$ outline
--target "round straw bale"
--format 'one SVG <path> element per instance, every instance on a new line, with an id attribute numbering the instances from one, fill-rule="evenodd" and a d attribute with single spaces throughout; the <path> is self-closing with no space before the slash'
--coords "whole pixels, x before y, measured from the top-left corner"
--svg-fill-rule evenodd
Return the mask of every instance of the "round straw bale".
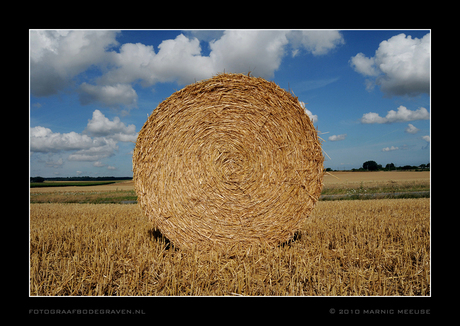
<path id="1" fill-rule="evenodd" d="M 133 177 L 139 203 L 144 212 L 159 230 L 178 247 L 199 247 L 262 243 L 276 245 L 291 238 L 311 212 L 321 193 L 323 174 L 323 156 L 317 132 L 298 99 L 272 82 L 240 74 L 220 74 L 212 78 L 192 84 L 172 94 L 155 109 L 139 133 L 133 156 Z"/>

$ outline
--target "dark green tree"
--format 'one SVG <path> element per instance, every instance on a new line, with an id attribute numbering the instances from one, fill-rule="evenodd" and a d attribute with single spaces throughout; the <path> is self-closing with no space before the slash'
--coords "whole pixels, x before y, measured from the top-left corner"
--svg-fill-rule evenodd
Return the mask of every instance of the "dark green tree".
<path id="1" fill-rule="evenodd" d="M 363 169 L 370 171 L 377 171 L 378 169 L 378 164 L 374 161 L 367 161 L 363 163 Z"/>
<path id="2" fill-rule="evenodd" d="M 394 163 L 389 163 L 388 165 L 387 163 L 385 169 L 388 170 L 395 170 L 395 166 Z"/>

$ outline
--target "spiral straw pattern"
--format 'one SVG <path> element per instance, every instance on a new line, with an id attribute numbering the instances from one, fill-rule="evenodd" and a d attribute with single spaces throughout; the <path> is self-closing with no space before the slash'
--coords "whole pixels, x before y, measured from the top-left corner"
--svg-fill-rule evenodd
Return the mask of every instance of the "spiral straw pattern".
<path id="1" fill-rule="evenodd" d="M 323 156 L 316 129 L 295 96 L 282 89 L 273 82 L 240 74 L 220 74 L 210 79 L 192 84 L 175 93 L 158 105 L 140 131 L 133 155 L 133 176 L 139 203 L 144 212 L 161 232 L 178 247 L 201 247 L 261 243 L 275 245 L 290 239 L 309 215 L 321 193 L 323 173 Z"/>

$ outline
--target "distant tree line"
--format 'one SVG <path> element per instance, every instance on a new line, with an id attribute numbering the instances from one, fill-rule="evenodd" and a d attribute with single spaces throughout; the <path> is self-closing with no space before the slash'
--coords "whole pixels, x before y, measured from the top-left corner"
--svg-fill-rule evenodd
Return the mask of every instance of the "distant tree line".
<path id="1" fill-rule="evenodd" d="M 45 178 L 38 176 L 36 177 L 30 177 L 30 182 L 38 183 L 46 181 L 102 181 L 123 180 L 130 180 L 133 178 L 131 177 L 115 177 L 111 176 L 97 177 L 84 176 L 68 177 L 57 177 Z"/>
<path id="2" fill-rule="evenodd" d="M 415 166 L 407 165 L 396 167 L 394 163 L 389 163 L 384 167 L 380 164 L 378 164 L 374 161 L 367 161 L 363 163 L 362 167 L 358 168 L 359 169 L 354 168 L 350 171 L 356 172 L 357 171 L 405 171 L 409 170 L 424 171 L 429 171 L 430 169 L 430 163 L 424 164 L 418 165 L 420 166 Z M 326 171 L 332 171 L 332 169 L 327 167 Z"/>

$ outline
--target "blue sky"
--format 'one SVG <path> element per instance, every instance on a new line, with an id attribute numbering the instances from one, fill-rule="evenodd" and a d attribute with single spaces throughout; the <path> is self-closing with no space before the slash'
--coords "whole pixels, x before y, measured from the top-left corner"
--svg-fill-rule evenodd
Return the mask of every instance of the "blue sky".
<path id="1" fill-rule="evenodd" d="M 305 106 L 324 140 L 323 148 L 327 155 L 324 165 L 333 169 L 359 168 L 366 160 L 375 160 L 378 164 L 417 165 L 430 162 L 430 73 L 431 35 L 429 30 L 340 31 L 326 30 L 262 30 L 194 31 L 172 30 L 127 31 L 83 30 L 78 31 L 30 30 L 30 175 L 43 177 L 88 175 L 93 176 L 132 176 L 132 152 L 137 134 L 154 108 L 174 92 L 195 81 L 208 78 L 220 72 L 248 73 L 273 81 L 286 90 L 290 88 Z"/>

